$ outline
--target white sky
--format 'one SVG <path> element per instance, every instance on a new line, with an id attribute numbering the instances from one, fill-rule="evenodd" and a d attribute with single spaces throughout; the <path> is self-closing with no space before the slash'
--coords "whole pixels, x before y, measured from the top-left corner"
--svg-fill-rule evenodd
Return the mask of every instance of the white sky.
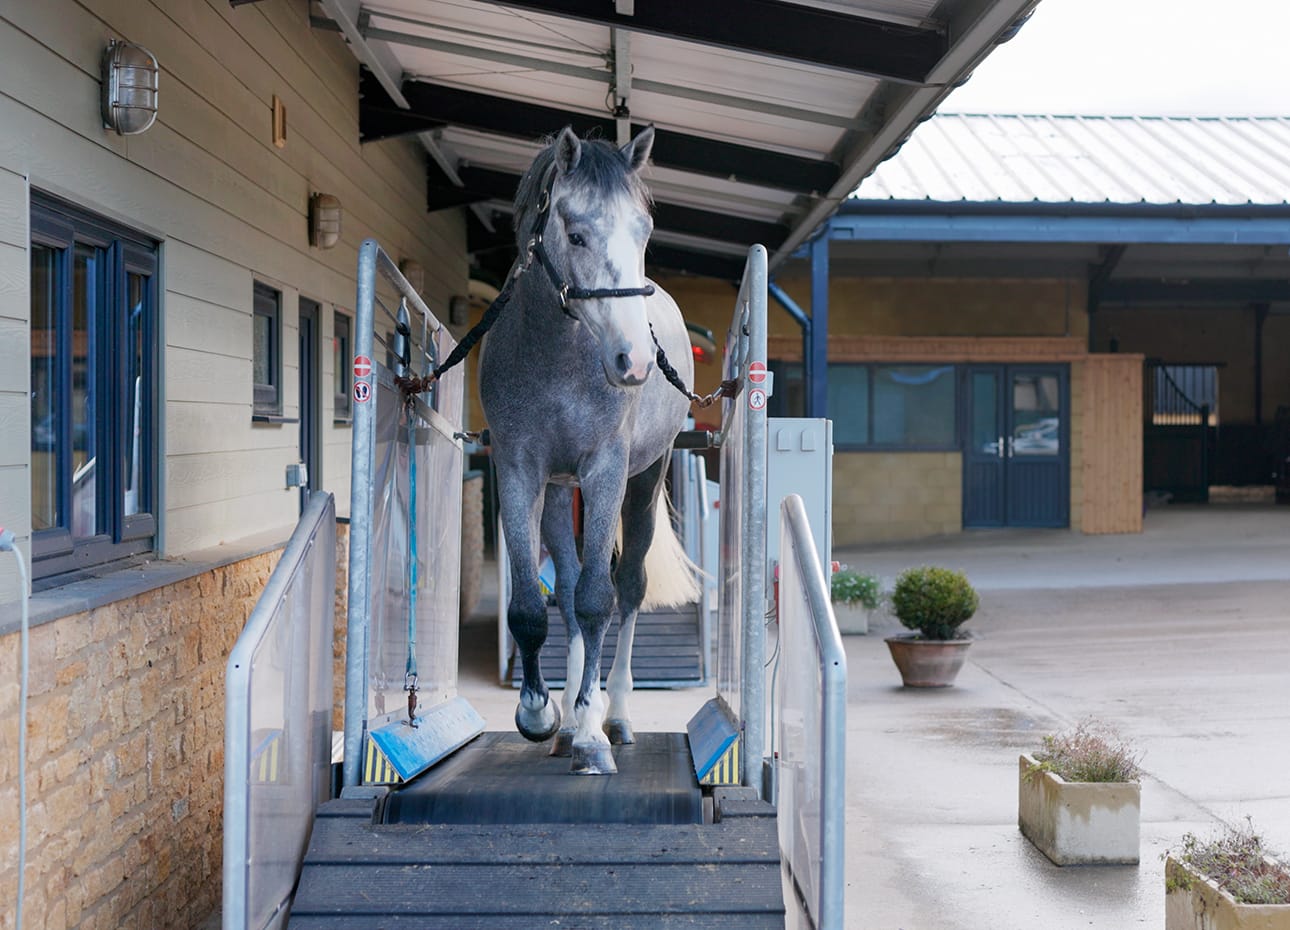
<path id="1" fill-rule="evenodd" d="M 1034 14 L 1014 39 L 993 51 L 966 85 L 953 92 L 940 108 L 940 112 L 1169 115 L 1290 115 L 1290 0 L 1041 0 Z"/>

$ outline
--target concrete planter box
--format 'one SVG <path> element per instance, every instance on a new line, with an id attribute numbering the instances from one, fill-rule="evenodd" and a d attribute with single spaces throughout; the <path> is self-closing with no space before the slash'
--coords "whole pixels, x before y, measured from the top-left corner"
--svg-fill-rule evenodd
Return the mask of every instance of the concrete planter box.
<path id="1" fill-rule="evenodd" d="M 1166 860 L 1165 875 L 1166 881 L 1165 930 L 1290 930 L 1290 904 L 1278 905 L 1241 904 L 1212 881 L 1170 856 Z"/>
<path id="2" fill-rule="evenodd" d="M 842 635 L 868 634 L 869 624 L 871 611 L 860 604 L 850 604 L 839 602 L 833 602 L 833 608 L 839 631 Z"/>
<path id="3" fill-rule="evenodd" d="M 1037 763 L 1029 754 L 1021 754 L 1019 766 L 1019 827 L 1024 835 L 1056 865 L 1099 864 L 1137 864 L 1139 860 L 1140 828 L 1140 785 L 1136 783 L 1091 783 L 1069 782 L 1050 772 L 1038 772 L 1032 778 L 1026 775 Z"/>

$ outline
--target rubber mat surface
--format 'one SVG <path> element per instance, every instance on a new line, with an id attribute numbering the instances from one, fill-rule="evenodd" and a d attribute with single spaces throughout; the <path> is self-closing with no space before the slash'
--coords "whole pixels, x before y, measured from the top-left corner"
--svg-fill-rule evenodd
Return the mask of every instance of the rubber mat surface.
<path id="1" fill-rule="evenodd" d="M 609 776 L 574 776 L 569 773 L 570 759 L 548 756 L 550 743 L 532 744 L 516 733 L 487 732 L 406 786 L 390 793 L 383 810 L 385 824 L 529 824 L 541 823 L 694 824 L 703 822 L 701 792 L 694 775 L 685 733 L 639 733 L 634 745 L 613 747 L 619 773 Z"/>

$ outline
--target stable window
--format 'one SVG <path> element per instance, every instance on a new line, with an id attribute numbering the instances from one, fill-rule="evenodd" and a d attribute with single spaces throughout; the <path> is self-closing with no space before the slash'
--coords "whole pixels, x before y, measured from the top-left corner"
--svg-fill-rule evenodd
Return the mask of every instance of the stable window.
<path id="1" fill-rule="evenodd" d="M 1202 364 L 1174 364 L 1152 363 L 1149 367 L 1152 396 L 1151 423 L 1156 426 L 1181 426 L 1203 424 L 1216 427 L 1219 423 L 1218 366 Z"/>
<path id="2" fill-rule="evenodd" d="M 334 417 L 336 421 L 347 422 L 352 421 L 351 380 L 351 325 L 349 316 L 337 311 L 334 315 L 333 353 L 334 379 Z"/>
<path id="3" fill-rule="evenodd" d="M 259 282 L 255 282 L 253 300 L 253 321 L 252 366 L 254 395 L 253 414 L 259 417 L 281 416 L 282 410 L 282 351 L 281 292 Z"/>
<path id="4" fill-rule="evenodd" d="M 949 450 L 957 447 L 957 403 L 955 365 L 902 365 L 829 363 L 827 415 L 833 422 L 834 446 L 841 449 L 928 450 Z M 801 364 L 771 363 L 776 373 L 776 393 L 769 412 L 774 416 L 800 416 L 804 407 L 803 373 Z"/>
<path id="5" fill-rule="evenodd" d="M 34 577 L 44 578 L 153 550 L 156 531 L 155 514 L 157 242 L 47 195 L 33 192 L 31 210 L 31 509 Z"/>

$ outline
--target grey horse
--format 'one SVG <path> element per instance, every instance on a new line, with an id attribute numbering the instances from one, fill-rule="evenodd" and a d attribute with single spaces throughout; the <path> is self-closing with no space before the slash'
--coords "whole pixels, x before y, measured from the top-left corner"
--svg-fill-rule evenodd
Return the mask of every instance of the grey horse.
<path id="1" fill-rule="evenodd" d="M 480 364 L 480 394 L 490 433 L 512 581 L 507 623 L 520 652 L 524 677 L 515 719 L 519 732 L 535 742 L 557 737 L 551 753 L 572 756 L 572 773 L 609 775 L 617 770 L 610 746 L 634 741 L 626 702 L 631 689 L 631 644 L 636 619 L 650 580 L 649 605 L 697 600 L 699 588 L 659 499 L 673 443 L 685 419 L 690 401 L 657 368 L 654 336 L 686 386 L 693 383 L 693 361 L 684 319 L 672 298 L 644 277 L 644 251 L 652 229 L 649 195 L 640 176 L 654 140 L 649 127 L 619 149 L 602 140 L 580 139 L 567 127 L 536 158 L 520 182 L 515 203 L 515 225 L 521 258 L 514 274 L 509 302 L 486 337 Z M 551 699 L 539 666 L 539 653 L 548 633 L 548 615 L 538 582 L 539 538 L 546 544 L 556 566 L 556 598 L 569 632 L 569 657 L 563 711 Z M 602 647 L 616 599 L 620 622 L 618 649 L 608 682 L 610 699 L 607 713 L 599 684 Z M 584 511 L 581 559 L 574 540 L 573 487 L 581 487 Z M 622 543 L 616 564 L 611 564 L 620 522 Z"/>

